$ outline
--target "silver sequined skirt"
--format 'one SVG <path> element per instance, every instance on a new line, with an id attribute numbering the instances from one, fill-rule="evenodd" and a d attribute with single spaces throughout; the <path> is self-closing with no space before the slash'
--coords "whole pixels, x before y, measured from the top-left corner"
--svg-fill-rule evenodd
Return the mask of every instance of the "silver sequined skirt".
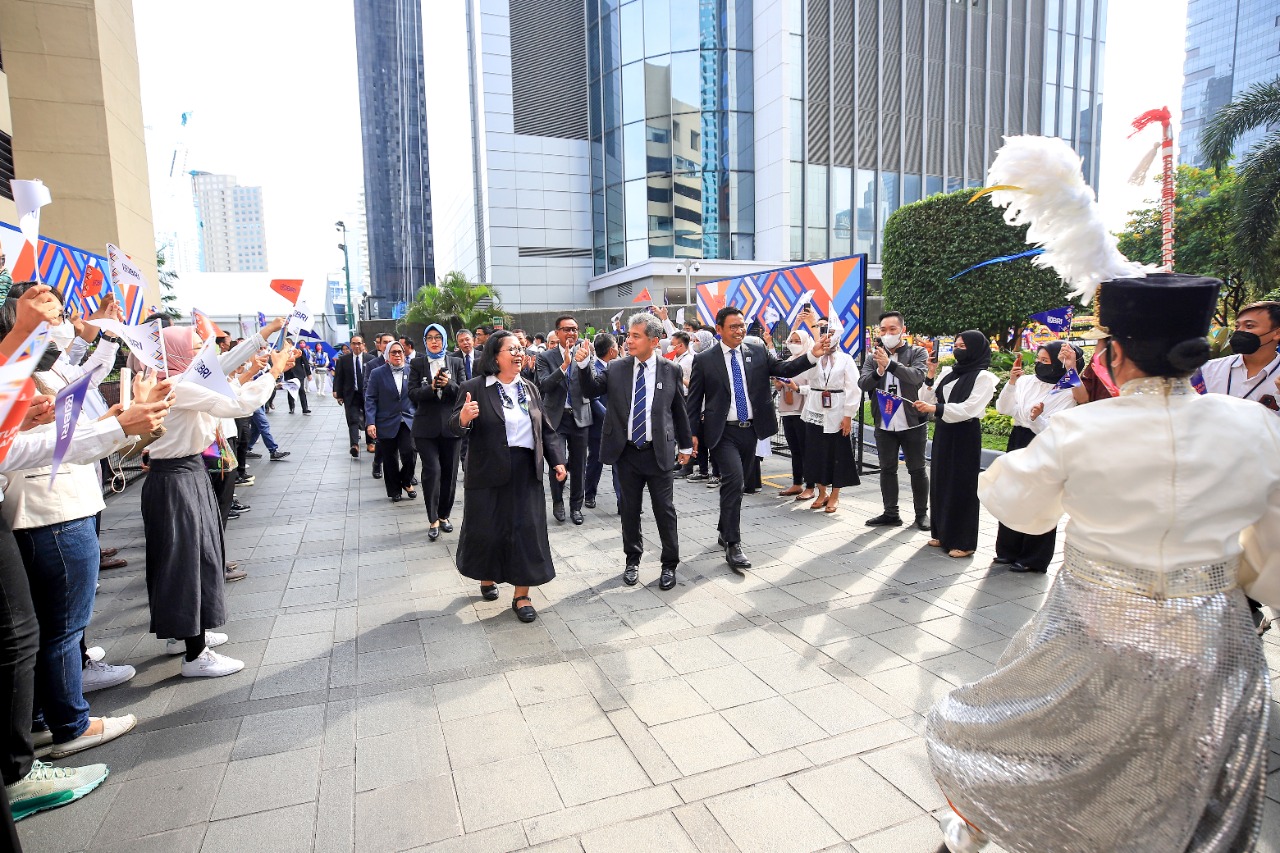
<path id="1" fill-rule="evenodd" d="M 1253 850 L 1262 816 L 1267 758 L 1268 672 L 1246 601 L 1228 565 L 1221 591 L 1204 593 L 1204 580 L 1184 580 L 1186 596 L 1161 588 L 1157 597 L 1131 592 L 1117 567 L 1092 563 L 1069 548 L 1067 566 L 1058 575 L 1042 608 L 1013 639 L 991 675 L 952 691 L 933 708 L 928 721 L 927 743 L 934 774 L 955 811 L 1011 853 L 1096 853 L 1100 851 L 1230 853 Z"/>

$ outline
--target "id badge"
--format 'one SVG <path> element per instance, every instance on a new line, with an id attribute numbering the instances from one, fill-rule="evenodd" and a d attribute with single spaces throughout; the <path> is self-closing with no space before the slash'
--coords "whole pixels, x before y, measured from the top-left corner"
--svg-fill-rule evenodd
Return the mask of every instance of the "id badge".
<path id="1" fill-rule="evenodd" d="M 828 390 L 823 390 L 821 397 L 821 404 L 823 409 L 832 409 L 832 393 Z"/>

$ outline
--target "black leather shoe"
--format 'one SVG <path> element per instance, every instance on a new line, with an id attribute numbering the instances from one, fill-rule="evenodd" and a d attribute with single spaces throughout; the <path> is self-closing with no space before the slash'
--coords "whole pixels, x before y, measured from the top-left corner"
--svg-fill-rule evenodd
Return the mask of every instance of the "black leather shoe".
<path id="1" fill-rule="evenodd" d="M 597 505 L 595 498 L 586 498 L 584 501 L 584 507 L 590 509 L 595 509 Z"/>
<path id="2" fill-rule="evenodd" d="M 372 473 L 373 479 L 382 479 L 382 471 L 375 468 Z"/>
<path id="3" fill-rule="evenodd" d="M 993 566 L 1002 565 L 1007 565 L 1012 564 L 1014 560 L 1004 557 L 996 556 L 998 557 L 993 558 L 991 565 Z"/>
<path id="4" fill-rule="evenodd" d="M 398 494 L 390 497 L 391 502 L 399 502 L 403 500 L 403 496 Z"/>
<path id="5" fill-rule="evenodd" d="M 584 517 L 581 510 L 572 510 L 570 513 L 570 518 L 573 524 L 578 525 L 582 525 L 584 522 Z"/>
<path id="6" fill-rule="evenodd" d="M 414 476 L 411 480 L 411 484 L 412 486 L 416 486 L 420 485 L 420 483 L 419 478 L 415 477 Z"/>
<path id="7" fill-rule="evenodd" d="M 350 454 L 353 459 L 359 459 L 359 447 L 353 444 L 350 448 Z"/>
<path id="8" fill-rule="evenodd" d="M 566 513 L 564 505 L 561 503 L 553 504 L 553 516 L 557 522 L 564 522 L 566 519 Z"/>
<path id="9" fill-rule="evenodd" d="M 724 539 L 722 535 L 718 535 L 717 542 L 719 547 L 723 548 L 727 548 L 729 544 Z"/>
<path id="10" fill-rule="evenodd" d="M 927 532 L 931 530 L 931 524 L 929 516 L 927 513 L 921 513 L 916 515 L 914 524 L 917 529 Z"/>
<path id="11" fill-rule="evenodd" d="M 625 566 L 622 578 L 624 583 L 629 586 L 633 586 L 637 584 L 639 576 L 639 566 L 629 564 Z"/>
<path id="12" fill-rule="evenodd" d="M 527 623 L 531 623 L 536 620 L 537 616 L 536 611 L 531 604 L 531 598 L 527 596 L 523 596 L 512 600 L 512 608 L 520 622 Z M 518 602 L 523 600 L 530 603 L 523 606 L 518 606 Z"/>
<path id="13" fill-rule="evenodd" d="M 732 570 L 739 574 L 742 574 L 742 570 L 751 568 L 751 563 L 745 556 L 739 544 L 737 543 L 731 543 L 725 549 L 726 561 Z"/>
<path id="14" fill-rule="evenodd" d="M 892 515 L 885 513 L 869 519 L 865 522 L 866 526 L 901 526 L 903 522 L 902 518 L 898 515 Z"/>
<path id="15" fill-rule="evenodd" d="M 428 539 L 431 543 L 437 541 L 440 535 L 440 531 L 439 527 L 429 527 L 427 534 Z"/>
<path id="16" fill-rule="evenodd" d="M 496 584 L 486 585 L 481 583 L 480 588 L 480 592 L 483 599 L 487 601 L 493 601 L 498 599 L 499 595 Z"/>
<path id="17" fill-rule="evenodd" d="M 1039 573 L 1043 574 L 1047 573 L 1047 567 L 1043 568 L 1037 568 L 1029 567 L 1017 562 L 1009 563 L 1009 571 L 1017 573 Z"/>
<path id="18" fill-rule="evenodd" d="M 263 458 L 263 454 L 259 452 L 251 451 L 246 451 L 246 457 L 252 459 L 259 459 Z"/>
<path id="19" fill-rule="evenodd" d="M 454 527 L 449 520 L 441 520 L 439 525 L 441 532 L 446 533 L 451 533 L 454 531 Z"/>
<path id="20" fill-rule="evenodd" d="M 666 591 L 672 589 L 676 584 L 676 569 L 673 567 L 664 567 L 662 570 L 659 585 L 660 590 Z"/>

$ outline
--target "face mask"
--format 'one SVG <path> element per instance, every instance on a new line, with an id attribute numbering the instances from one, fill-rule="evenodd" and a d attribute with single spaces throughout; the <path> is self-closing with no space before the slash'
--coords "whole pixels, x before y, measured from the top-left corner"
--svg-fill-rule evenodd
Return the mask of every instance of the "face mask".
<path id="1" fill-rule="evenodd" d="M 49 334 L 51 341 L 55 343 L 63 350 L 67 349 L 76 335 L 74 328 L 69 321 L 64 321 L 56 326 L 49 327 Z"/>
<path id="2" fill-rule="evenodd" d="M 962 365 L 966 364 L 974 360 L 975 356 L 975 353 L 968 349 L 955 348 L 953 351 L 953 356 L 955 359 L 957 364 Z"/>
<path id="3" fill-rule="evenodd" d="M 1229 340 L 1229 345 L 1233 353 L 1243 355 L 1248 355 L 1257 351 L 1262 345 L 1260 336 L 1251 332 L 1245 331 L 1236 331 L 1231 336 Z"/>
<path id="4" fill-rule="evenodd" d="M 896 350 L 900 344 L 903 336 L 896 334 L 881 335 L 881 342 L 885 348 L 890 351 Z"/>
<path id="5" fill-rule="evenodd" d="M 1065 376 L 1065 370 L 1059 366 L 1037 362 L 1035 365 L 1035 376 L 1041 381 L 1050 384 L 1055 384 Z"/>
<path id="6" fill-rule="evenodd" d="M 50 370 L 58 360 L 61 354 L 61 350 L 57 343 L 50 341 L 42 355 L 36 367 L 36 372 L 40 372 Z"/>
<path id="7" fill-rule="evenodd" d="M 787 346 L 789 352 L 793 357 L 801 355 L 805 352 L 805 348 L 803 344 L 798 342 L 788 342 Z"/>

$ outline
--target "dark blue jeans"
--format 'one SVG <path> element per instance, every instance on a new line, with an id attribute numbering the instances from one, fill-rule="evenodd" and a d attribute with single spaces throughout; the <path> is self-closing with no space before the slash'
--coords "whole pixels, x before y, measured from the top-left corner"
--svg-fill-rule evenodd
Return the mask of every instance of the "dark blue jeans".
<path id="1" fill-rule="evenodd" d="M 249 451 L 255 447 L 259 436 L 261 436 L 270 453 L 276 452 L 279 448 L 271 432 L 268 419 L 263 408 L 259 407 L 251 417 L 252 424 L 247 447 Z"/>
<path id="2" fill-rule="evenodd" d="M 35 684 L 36 726 L 48 725 L 55 743 L 64 743 L 81 735 L 89 726 L 89 705 L 83 696 L 81 640 L 91 618 L 100 562 L 100 548 L 93 515 L 81 519 L 14 532 L 28 577 L 40 631 L 40 647 L 37 655 Z"/>

